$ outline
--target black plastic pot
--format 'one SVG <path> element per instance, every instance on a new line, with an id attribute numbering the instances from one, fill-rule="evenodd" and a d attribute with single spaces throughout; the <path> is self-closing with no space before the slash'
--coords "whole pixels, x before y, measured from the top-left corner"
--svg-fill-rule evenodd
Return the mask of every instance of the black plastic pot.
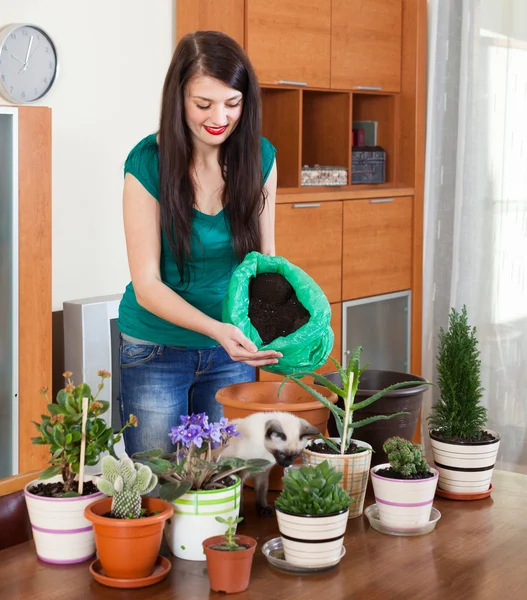
<path id="1" fill-rule="evenodd" d="M 393 436 L 398 436 L 412 441 L 421 409 L 423 394 L 429 386 L 425 385 L 417 385 L 393 390 L 369 406 L 365 408 L 354 411 L 352 420 L 356 422 L 377 415 L 388 415 L 403 411 L 410 413 L 389 419 L 377 421 L 365 426 L 354 429 L 352 438 L 370 443 L 374 450 L 372 457 L 372 466 L 387 462 L 387 457 L 382 448 L 384 441 Z M 406 373 L 371 369 L 365 371 L 361 377 L 355 399 L 356 403 L 364 400 L 393 384 L 408 381 L 427 381 L 421 377 Z M 343 386 L 339 372 L 324 373 L 326 378 L 339 387 Z M 333 415 L 329 415 L 328 430 L 330 437 L 339 437 Z M 343 398 L 339 398 L 337 404 L 340 408 L 344 408 Z"/>

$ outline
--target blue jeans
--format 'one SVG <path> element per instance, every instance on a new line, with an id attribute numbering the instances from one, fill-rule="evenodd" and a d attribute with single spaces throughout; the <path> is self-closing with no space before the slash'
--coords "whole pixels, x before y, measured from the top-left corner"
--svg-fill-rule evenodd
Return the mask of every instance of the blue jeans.
<path id="1" fill-rule="evenodd" d="M 189 348 L 131 343 L 120 337 L 120 388 L 119 407 L 123 424 L 132 413 L 139 419 L 138 427 L 127 428 L 123 434 L 127 455 L 154 448 L 161 448 L 167 453 L 175 450 L 168 436 L 171 427 L 180 424 L 180 415 L 205 412 L 211 422 L 217 422 L 223 415 L 222 405 L 216 401 L 215 394 L 221 388 L 231 384 L 254 381 L 256 369 L 244 363 L 232 361 L 223 347 Z"/>

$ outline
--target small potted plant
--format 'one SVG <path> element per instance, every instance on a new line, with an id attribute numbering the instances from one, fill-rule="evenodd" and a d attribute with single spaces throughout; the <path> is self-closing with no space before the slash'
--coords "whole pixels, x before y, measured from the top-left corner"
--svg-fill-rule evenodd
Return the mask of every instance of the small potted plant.
<path id="1" fill-rule="evenodd" d="M 461 313 L 452 308 L 449 317 L 449 327 L 447 332 L 440 328 L 437 361 L 438 384 L 440 396 L 433 406 L 429 417 L 430 435 L 435 465 L 439 472 L 438 492 L 442 489 L 455 499 L 469 499 L 490 493 L 491 479 L 501 437 L 499 433 L 486 429 L 487 419 L 487 410 L 481 403 L 483 392 L 481 381 L 481 364 L 475 327 L 471 327 L 468 322 L 466 306 L 463 306 Z"/>
<path id="2" fill-rule="evenodd" d="M 165 521 L 173 515 L 173 508 L 171 504 L 159 498 L 142 497 L 153 490 L 159 480 L 146 465 L 135 463 L 124 453 L 117 459 L 109 455 L 102 459 L 102 476 L 96 479 L 97 488 L 109 498 L 100 499 L 87 506 L 85 510 L 85 517 L 93 523 L 98 556 L 104 573 L 109 577 L 117 579 L 132 580 L 147 578 L 152 574 L 159 553 Z"/>
<path id="3" fill-rule="evenodd" d="M 84 508 L 98 497 L 102 495 L 92 481 L 92 476 L 83 476 L 79 481 L 79 473 L 85 466 L 96 466 L 103 451 L 113 453 L 113 447 L 121 438 L 123 430 L 130 426 L 137 426 L 137 418 L 132 415 L 122 429 L 116 435 L 101 417 L 109 409 L 109 402 L 97 399 L 110 373 L 101 369 L 98 373 L 101 379 L 95 396 L 87 384 L 74 385 L 71 372 L 65 372 L 66 387 L 58 392 L 55 403 L 50 403 L 47 394 L 49 388 L 42 388 L 40 393 L 48 399 L 48 414 L 44 414 L 40 423 L 34 422 L 40 435 L 31 439 L 34 444 L 49 445 L 51 455 L 50 466 L 43 471 L 38 480 L 33 480 L 25 486 L 24 492 L 38 557 L 45 562 L 64 564 L 82 562 L 92 557 L 96 551 L 91 524 L 84 517 Z M 83 398 L 85 409 L 83 413 Z"/>
<path id="4" fill-rule="evenodd" d="M 286 562 L 294 565 L 308 567 L 321 567 L 335 564 L 341 559 L 343 541 L 348 519 L 349 507 L 352 501 L 349 495 L 339 484 L 343 474 L 328 465 L 326 460 L 314 466 L 303 466 L 298 469 L 291 469 L 283 479 L 284 487 L 275 504 L 278 523 Z"/>
<path id="5" fill-rule="evenodd" d="M 359 402 L 354 401 L 361 376 L 368 366 L 360 367 L 360 354 L 363 348 L 359 346 L 353 352 L 345 370 L 338 361 L 331 357 L 339 372 L 342 382 L 342 388 L 340 388 L 320 374 L 311 372 L 300 372 L 287 376 L 283 383 L 291 379 L 306 390 L 331 411 L 339 434 L 339 438 L 328 438 L 322 434 L 308 445 L 302 454 L 303 464 L 317 464 L 325 460 L 345 475 L 341 482 L 342 487 L 355 499 L 348 516 L 354 518 L 362 515 L 371 460 L 372 447 L 368 443 L 352 439 L 353 430 L 376 421 L 390 419 L 407 413 L 399 412 L 388 415 L 376 415 L 353 423 L 353 411 L 367 407 L 391 391 L 406 386 L 423 385 L 422 381 L 398 382 Z M 344 409 L 330 402 L 316 390 L 301 380 L 305 376 L 310 376 L 344 400 Z"/>
<path id="6" fill-rule="evenodd" d="M 252 563 L 257 541 L 249 536 L 235 536 L 237 524 L 243 521 L 243 516 L 235 519 L 231 516 L 227 519 L 217 516 L 215 521 L 227 527 L 225 535 L 211 537 L 203 541 L 203 547 L 206 558 L 211 589 L 218 592 L 235 593 L 246 590 L 249 584 Z"/>
<path id="7" fill-rule="evenodd" d="M 270 465 L 269 461 L 260 459 L 243 460 L 238 458 L 222 458 L 221 454 L 232 436 L 239 436 L 235 424 L 229 424 L 226 417 L 215 423 L 209 423 L 206 413 L 181 416 L 181 425 L 172 427 L 170 435 L 176 451 L 165 456 L 160 448 L 135 454 L 134 458 L 144 462 L 158 475 L 163 482 L 160 488 L 160 497 L 174 504 L 174 517 L 170 519 L 165 533 L 173 555 L 183 559 L 201 561 L 205 560 L 202 543 L 206 539 L 223 533 L 222 526 L 214 517 L 219 516 L 236 519 L 239 515 L 241 499 L 241 479 L 235 473 L 255 473 L 263 471 Z"/>
<path id="8" fill-rule="evenodd" d="M 379 519 L 383 525 L 393 530 L 412 531 L 426 525 L 429 521 L 438 478 L 438 473 L 436 469 L 430 468 L 423 454 L 422 446 L 399 437 L 391 437 L 384 443 L 383 448 L 388 457 L 389 462 L 376 466 L 371 469 L 373 488 L 379 513 Z"/>

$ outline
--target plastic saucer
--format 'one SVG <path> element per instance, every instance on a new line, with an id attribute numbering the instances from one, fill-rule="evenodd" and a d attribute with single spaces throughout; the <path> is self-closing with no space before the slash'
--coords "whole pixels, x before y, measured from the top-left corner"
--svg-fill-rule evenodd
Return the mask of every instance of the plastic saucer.
<path id="1" fill-rule="evenodd" d="M 102 584 L 110 587 L 131 589 L 134 588 L 140 588 L 152 585 L 164 579 L 170 571 L 172 566 L 170 561 L 164 557 L 158 555 L 155 565 L 153 573 L 147 577 L 135 579 L 125 579 L 113 578 L 106 575 L 103 570 L 99 558 L 92 562 L 89 569 L 95 580 Z"/>
<path id="2" fill-rule="evenodd" d="M 432 507 L 429 522 L 422 526 L 410 529 L 399 529 L 391 527 L 387 527 L 380 522 L 377 504 L 373 504 L 365 509 L 364 514 L 368 519 L 372 528 L 381 533 L 399 536 L 417 536 L 424 535 L 433 531 L 438 521 L 441 517 L 441 513 L 436 508 Z"/>
<path id="3" fill-rule="evenodd" d="M 277 537 L 266 542 L 262 547 L 262 551 L 271 566 L 277 570 L 285 573 L 294 574 L 308 574 L 319 573 L 331 570 L 335 568 L 346 553 L 346 549 L 343 545 L 339 559 L 332 563 L 319 566 L 313 566 L 309 567 L 305 566 L 292 565 L 285 560 L 281 537 Z"/>
<path id="4" fill-rule="evenodd" d="M 483 499 L 489 497 L 494 489 L 492 482 L 489 488 L 486 492 L 466 493 L 462 493 L 454 492 L 443 490 L 438 487 L 436 489 L 436 495 L 443 498 L 454 500 L 469 501 Z"/>

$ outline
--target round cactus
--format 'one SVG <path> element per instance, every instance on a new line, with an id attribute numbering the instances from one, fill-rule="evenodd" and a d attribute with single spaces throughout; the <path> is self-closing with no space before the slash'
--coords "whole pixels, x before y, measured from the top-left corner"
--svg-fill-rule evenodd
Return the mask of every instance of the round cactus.
<path id="1" fill-rule="evenodd" d="M 112 497 L 112 514 L 119 518 L 139 518 L 141 514 L 141 497 L 149 492 L 156 486 L 158 479 L 148 466 L 133 462 L 125 452 L 117 460 L 109 455 L 105 456 L 102 461 L 102 476 L 96 482 L 99 490 L 108 496 Z"/>

